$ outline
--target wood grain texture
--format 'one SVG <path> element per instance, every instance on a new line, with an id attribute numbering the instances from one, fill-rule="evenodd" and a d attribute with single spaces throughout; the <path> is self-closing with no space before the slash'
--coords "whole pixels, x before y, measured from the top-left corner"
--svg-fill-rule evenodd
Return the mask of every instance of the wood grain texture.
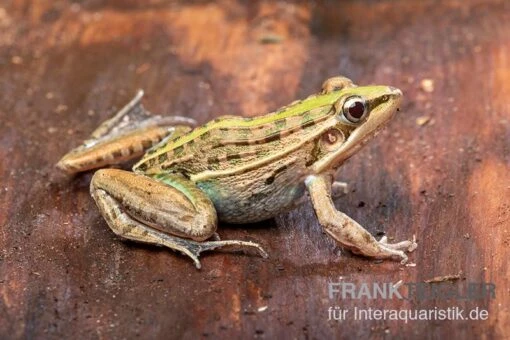
<path id="1" fill-rule="evenodd" d="M 445 338 L 507 338 L 510 331 L 509 245 L 510 241 L 510 6 L 507 0 L 381 1 L 321 1 L 317 2 L 241 1 L 86 0 L 78 2 L 56 1 L 3 0 L 0 7 L 0 338 L 170 338 L 224 337 L 287 338 Z M 259 242 L 271 253 L 268 260 L 248 255 L 217 253 L 202 257 L 203 270 L 197 271 L 189 259 L 166 250 L 119 241 L 106 226 L 87 191 L 91 173 L 69 178 L 57 172 L 53 166 L 66 151 L 80 143 L 94 128 L 142 87 L 147 93 L 144 103 L 152 112 L 190 116 L 202 123 L 221 114 L 257 115 L 317 91 L 324 79 L 341 73 L 361 84 L 377 83 L 398 86 L 406 94 L 402 110 L 386 130 L 346 164 L 338 177 L 351 183 L 351 192 L 335 204 L 373 233 L 385 232 L 398 241 L 416 234 L 420 246 L 410 257 L 417 267 L 401 267 L 397 263 L 369 261 L 341 250 L 321 231 L 310 204 L 266 222 L 239 227 L 221 224 L 219 231 L 224 239 L 240 238 Z M 493 281 L 497 287 L 497 299 L 477 301 L 329 300 L 327 282 L 418 282 L 438 276 L 460 273 L 463 282 Z M 347 308 L 430 308 L 437 307 L 488 308 L 490 316 L 487 321 L 327 321 L 329 305 Z M 424 125 L 416 124 L 419 117 L 431 119 Z M 276 43 L 261 43 L 277 36 Z"/>

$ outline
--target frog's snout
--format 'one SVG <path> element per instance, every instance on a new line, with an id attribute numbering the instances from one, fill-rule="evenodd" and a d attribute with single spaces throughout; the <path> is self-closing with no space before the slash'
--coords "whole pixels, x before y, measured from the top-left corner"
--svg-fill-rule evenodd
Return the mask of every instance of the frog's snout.
<path id="1" fill-rule="evenodd" d="M 401 103 L 403 96 L 403 94 L 401 90 L 397 88 L 390 86 L 388 86 L 388 91 L 390 95 L 393 99 L 393 106 L 394 108 L 393 112 L 398 111 L 399 111 L 399 107 Z"/>
<path id="2" fill-rule="evenodd" d="M 401 90 L 392 86 L 388 86 L 389 91 L 393 94 L 399 96 L 403 96 L 403 94 Z"/>

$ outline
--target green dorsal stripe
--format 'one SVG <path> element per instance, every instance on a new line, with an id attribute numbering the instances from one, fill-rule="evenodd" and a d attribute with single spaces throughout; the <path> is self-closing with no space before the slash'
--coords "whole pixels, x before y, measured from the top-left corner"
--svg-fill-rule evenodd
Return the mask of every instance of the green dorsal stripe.
<path id="1" fill-rule="evenodd" d="M 334 92 L 328 95 L 312 96 L 306 99 L 277 112 L 273 112 L 265 115 L 253 118 L 231 117 L 217 119 L 200 128 L 198 128 L 183 136 L 177 141 L 169 141 L 168 144 L 141 161 L 146 162 L 150 159 L 158 157 L 160 154 L 165 153 L 172 149 L 177 148 L 189 142 L 198 138 L 205 139 L 210 136 L 210 130 L 216 129 L 237 128 L 246 127 L 251 129 L 256 128 L 261 125 L 269 124 L 299 115 L 304 112 L 317 109 L 326 106 L 331 106 L 338 98 L 338 93 Z M 330 110 L 324 110 L 323 114 L 327 115 Z"/>

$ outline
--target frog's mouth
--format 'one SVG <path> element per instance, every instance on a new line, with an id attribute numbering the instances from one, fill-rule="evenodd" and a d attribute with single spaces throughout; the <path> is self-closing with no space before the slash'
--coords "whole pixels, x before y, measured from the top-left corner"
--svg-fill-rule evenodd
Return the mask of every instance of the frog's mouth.
<path id="1" fill-rule="evenodd" d="M 336 168 L 360 149 L 388 123 L 397 111 L 402 99 L 402 92 L 398 89 L 388 86 L 386 95 L 390 97 L 388 101 L 381 103 L 373 108 L 367 120 L 361 125 L 354 130 L 340 148 L 316 162 L 312 167 L 314 173 L 321 173 L 328 170 Z"/>

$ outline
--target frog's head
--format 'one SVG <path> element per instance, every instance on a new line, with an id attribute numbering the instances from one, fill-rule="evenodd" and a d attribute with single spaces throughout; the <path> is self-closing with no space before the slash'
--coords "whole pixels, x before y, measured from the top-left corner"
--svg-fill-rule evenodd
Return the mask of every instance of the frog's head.
<path id="1" fill-rule="evenodd" d="M 347 83 L 341 89 L 329 88 L 329 95 L 336 95 L 333 107 L 335 111 L 336 125 L 324 133 L 321 137 L 319 144 L 317 161 L 313 164 L 312 168 L 315 173 L 319 173 L 330 170 L 335 169 L 364 145 L 388 123 L 398 109 L 402 98 L 402 93 L 399 89 L 389 86 L 357 86 Z"/>

